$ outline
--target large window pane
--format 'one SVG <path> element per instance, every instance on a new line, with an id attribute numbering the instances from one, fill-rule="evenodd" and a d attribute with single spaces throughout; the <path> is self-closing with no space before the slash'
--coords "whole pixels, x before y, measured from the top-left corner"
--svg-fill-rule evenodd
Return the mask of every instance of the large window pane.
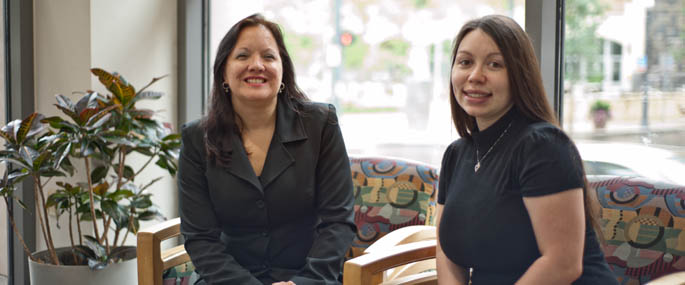
<path id="1" fill-rule="evenodd" d="M 217 1 L 210 2 L 210 55 L 214 56 L 216 47 L 228 28 L 240 19 L 252 13 L 259 12 L 280 24 L 285 34 L 286 43 L 296 66 L 298 84 L 312 100 L 332 103 L 337 106 L 348 151 L 353 154 L 397 156 L 439 165 L 444 149 L 457 135 L 451 123 L 448 99 L 451 42 L 463 23 L 475 17 L 496 13 L 512 16 L 524 27 L 524 0 L 462 1 L 419 1 L 347 1 L 337 0 L 323 1 L 283 0 L 261 1 Z"/>
<path id="2" fill-rule="evenodd" d="M 685 0 L 659 0 L 566 0 L 565 64 L 563 126 L 577 142 L 589 173 L 604 174 L 618 173 L 644 176 L 685 185 Z"/>

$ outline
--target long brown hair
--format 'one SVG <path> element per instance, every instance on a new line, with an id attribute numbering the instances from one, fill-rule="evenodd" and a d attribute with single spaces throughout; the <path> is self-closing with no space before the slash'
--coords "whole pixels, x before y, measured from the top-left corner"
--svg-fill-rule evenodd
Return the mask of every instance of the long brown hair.
<path id="1" fill-rule="evenodd" d="M 279 104 L 284 103 L 297 112 L 299 111 L 301 104 L 309 100 L 302 90 L 296 85 L 294 66 L 285 45 L 282 33 L 278 25 L 265 19 L 259 14 L 253 14 L 236 23 L 225 35 L 218 47 L 213 68 L 213 83 L 211 91 L 211 101 L 208 114 L 203 122 L 205 141 L 205 147 L 207 152 L 208 160 L 215 165 L 226 166 L 230 163 L 231 152 L 225 150 L 230 149 L 231 137 L 240 133 L 235 120 L 235 114 L 231 100 L 231 91 L 225 92 L 223 86 L 228 55 L 233 51 L 243 29 L 260 25 L 268 29 L 274 38 L 279 50 L 283 68 L 282 82 L 285 86 L 283 91 L 278 94 Z"/>
<path id="2" fill-rule="evenodd" d="M 558 121 L 547 99 L 538 63 L 531 40 L 522 28 L 511 18 L 500 15 L 491 15 L 469 21 L 464 25 L 454 40 L 451 62 L 453 67 L 457 53 L 461 42 L 468 33 L 478 29 L 490 36 L 497 46 L 504 59 L 514 108 L 531 120 L 540 122 L 544 121 L 559 127 Z M 452 83 L 450 79 L 450 105 L 453 122 L 460 136 L 467 139 L 471 139 L 471 134 L 475 128 L 475 121 L 473 117 L 467 114 L 461 106 L 457 103 Z M 601 229 L 596 221 L 597 213 L 596 200 L 588 194 L 589 187 L 582 161 L 578 162 L 584 181 L 583 192 L 585 217 L 597 233 L 598 237 L 602 240 Z"/>

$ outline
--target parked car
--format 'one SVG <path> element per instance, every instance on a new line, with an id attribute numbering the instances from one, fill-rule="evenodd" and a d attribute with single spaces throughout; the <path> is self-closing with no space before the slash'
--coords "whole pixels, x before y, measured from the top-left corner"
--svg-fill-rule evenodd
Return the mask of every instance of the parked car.
<path id="1" fill-rule="evenodd" d="M 583 160 L 587 175 L 609 175 L 640 176 L 681 185 L 685 185 L 685 150 L 681 152 L 677 152 L 666 148 L 650 145 L 616 142 L 576 141 L 576 145 Z"/>

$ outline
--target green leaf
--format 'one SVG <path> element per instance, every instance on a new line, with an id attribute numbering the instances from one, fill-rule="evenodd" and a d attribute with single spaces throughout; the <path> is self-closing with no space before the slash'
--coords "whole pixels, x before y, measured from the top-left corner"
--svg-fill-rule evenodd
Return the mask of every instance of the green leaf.
<path id="1" fill-rule="evenodd" d="M 22 120 L 19 129 L 16 134 L 16 140 L 18 144 L 22 144 L 25 140 L 27 138 L 31 135 L 41 131 L 45 127 L 39 121 L 44 117 L 40 114 L 36 113 L 32 113 L 32 114 L 28 116 Z"/>
<path id="2" fill-rule="evenodd" d="M 145 91 L 137 94 L 133 100 L 133 102 L 136 102 L 140 100 L 145 100 L 150 99 L 155 100 L 161 98 L 164 94 L 165 93 L 154 91 Z"/>
<path id="3" fill-rule="evenodd" d="M 174 134 L 170 134 L 166 136 L 163 138 L 161 139 L 164 141 L 176 140 L 180 140 L 181 138 L 181 134 L 175 133 Z"/>
<path id="4" fill-rule="evenodd" d="M 104 246 L 100 244 L 98 240 L 95 238 L 89 235 L 84 235 L 84 240 L 85 246 L 86 246 L 93 251 L 96 257 L 98 258 L 106 256 L 106 250 Z"/>
<path id="5" fill-rule="evenodd" d="M 94 115 L 87 121 L 86 125 L 91 127 L 92 128 L 96 128 L 102 125 L 108 121 L 111 116 L 111 111 L 117 108 L 119 106 L 117 105 L 111 105 L 101 110 Z"/>
<path id="6" fill-rule="evenodd" d="M 121 189 L 107 195 L 108 197 L 109 198 L 115 201 L 118 201 L 122 199 L 131 197 L 135 195 L 133 192 L 133 191 L 126 189 Z"/>
<path id="7" fill-rule="evenodd" d="M 94 169 L 91 173 L 91 180 L 94 184 L 99 182 L 104 178 L 105 178 L 109 170 L 109 166 L 107 165 L 103 165 L 105 166 L 99 166 Z"/>
<path id="8" fill-rule="evenodd" d="M 72 101 L 67 97 L 61 94 L 57 94 L 56 97 L 57 102 L 57 106 L 59 106 L 73 111 L 74 109 L 74 105 Z"/>
<path id="9" fill-rule="evenodd" d="M 151 119 L 155 112 L 153 110 L 147 109 L 133 109 L 135 110 L 131 110 L 128 112 L 132 118 L 137 119 Z"/>
<path id="10" fill-rule="evenodd" d="M 33 159 L 37 157 L 38 153 L 32 148 L 28 146 L 22 146 L 19 151 L 20 157 L 24 160 L 28 167 L 26 168 L 34 169 L 32 168 L 33 164 Z"/>
<path id="11" fill-rule="evenodd" d="M 150 149 L 150 147 L 137 147 L 133 149 L 133 150 L 147 156 L 153 156 L 154 154 Z"/>
<path id="12" fill-rule="evenodd" d="M 104 196 L 106 192 L 109 188 L 110 187 L 109 183 L 105 181 L 105 182 L 102 183 L 95 186 L 93 189 L 94 194 L 98 195 L 99 196 Z"/>
<path id="13" fill-rule="evenodd" d="M 51 169 L 47 168 L 48 169 L 41 169 L 40 171 L 40 175 L 46 177 L 62 177 L 66 176 L 66 174 L 58 170 Z"/>
<path id="14" fill-rule="evenodd" d="M 169 167 L 168 163 L 166 158 L 162 156 L 159 156 L 158 160 L 156 161 L 156 165 L 157 165 L 164 169 L 168 169 Z"/>
<path id="15" fill-rule="evenodd" d="M 135 208 L 142 209 L 152 206 L 152 203 L 150 199 L 149 195 L 144 195 L 135 199 L 132 203 L 132 204 Z"/>
<path id="16" fill-rule="evenodd" d="M 4 130 L 0 130 L 0 136 L 6 141 L 10 143 L 15 143 L 13 137 L 10 133 L 5 132 Z"/>
<path id="17" fill-rule="evenodd" d="M 79 115 L 81 120 L 78 125 L 82 125 L 86 121 L 81 114 L 87 109 L 92 109 L 97 110 L 99 109 L 99 105 L 97 101 L 98 96 L 98 92 L 89 92 L 82 97 L 76 104 L 74 109 L 74 113 Z"/>
<path id="18" fill-rule="evenodd" d="M 121 213 L 122 211 L 117 203 L 111 200 L 106 200 L 101 203 L 102 210 L 108 215 L 114 218 L 114 219 L 118 219 L 121 217 Z"/>
<path id="19" fill-rule="evenodd" d="M 55 106 L 65 114 L 71 118 L 74 122 L 75 123 L 79 125 L 83 123 L 81 122 L 79 117 L 75 111 L 74 113 L 74 111 L 58 105 L 56 103 Z"/>
<path id="20" fill-rule="evenodd" d="M 155 219 L 163 219 L 164 217 L 162 214 L 155 210 L 147 210 L 149 211 L 145 211 L 140 214 L 139 213 L 138 219 L 145 221 L 147 221 Z"/>
<path id="21" fill-rule="evenodd" d="M 33 162 L 33 169 L 34 171 L 38 171 L 46 160 L 51 156 L 51 152 L 47 151 L 45 151 L 39 155 Z"/>
<path id="22" fill-rule="evenodd" d="M 57 158 L 53 166 L 54 168 L 60 167 L 67 156 L 71 151 L 72 142 L 68 142 L 68 143 L 60 145 L 57 149 L 55 155 Z"/>

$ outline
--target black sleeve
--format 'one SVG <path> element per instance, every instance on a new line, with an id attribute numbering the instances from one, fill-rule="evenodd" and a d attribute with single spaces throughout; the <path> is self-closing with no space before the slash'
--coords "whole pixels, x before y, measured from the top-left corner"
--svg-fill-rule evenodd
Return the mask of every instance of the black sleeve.
<path id="1" fill-rule="evenodd" d="M 230 255 L 225 252 L 225 246 L 220 239 L 221 232 L 208 192 L 208 187 L 205 175 L 205 161 L 203 139 L 204 135 L 200 126 L 196 123 L 188 127 L 184 127 L 182 131 L 182 143 L 179 160 L 178 181 L 181 224 L 181 231 L 185 239 L 185 247 L 196 269 L 202 278 L 209 284 L 263 284 L 244 268 Z"/>
<path id="2" fill-rule="evenodd" d="M 520 143 L 515 154 L 516 163 L 521 166 L 513 169 L 518 172 L 515 177 L 520 184 L 522 196 L 527 197 L 540 196 L 583 187 L 584 181 L 582 170 L 582 161 L 574 144 L 563 131 L 552 125 L 546 124 L 532 124 L 531 129 Z"/>
<path id="3" fill-rule="evenodd" d="M 316 209 L 320 222 L 317 226 L 317 236 L 307 257 L 305 265 L 301 271 L 290 280 L 299 285 L 308 284 L 337 284 L 345 254 L 352 243 L 356 230 L 353 208 L 354 204 L 353 193 L 353 187 L 349 160 L 333 105 L 329 105 L 328 117 L 322 133 L 320 153 L 316 169 Z"/>
<path id="4" fill-rule="evenodd" d="M 452 153 L 456 143 L 452 143 L 446 149 L 442 159 L 440 170 L 438 185 L 438 192 L 437 203 L 443 206 L 446 200 L 447 191 L 448 187 L 449 177 L 453 170 L 454 165 L 451 161 L 453 156 Z"/>

